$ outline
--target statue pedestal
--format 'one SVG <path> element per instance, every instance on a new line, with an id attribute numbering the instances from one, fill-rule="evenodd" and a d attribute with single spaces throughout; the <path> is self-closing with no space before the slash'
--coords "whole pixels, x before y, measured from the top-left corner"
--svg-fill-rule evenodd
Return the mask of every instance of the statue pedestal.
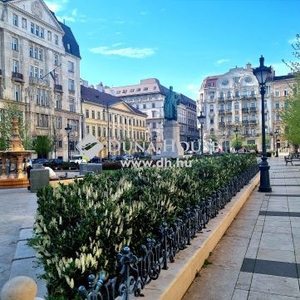
<path id="1" fill-rule="evenodd" d="M 180 143 L 180 126 L 178 122 L 179 121 L 171 120 L 164 120 L 163 131 L 163 133 L 164 139 L 162 148 L 161 157 L 169 157 L 173 158 L 182 157 L 184 153 L 183 149 Z"/>

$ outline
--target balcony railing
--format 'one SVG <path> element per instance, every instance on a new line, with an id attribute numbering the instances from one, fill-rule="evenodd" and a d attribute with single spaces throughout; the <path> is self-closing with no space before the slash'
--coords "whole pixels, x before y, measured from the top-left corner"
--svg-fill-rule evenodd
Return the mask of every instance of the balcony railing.
<path id="1" fill-rule="evenodd" d="M 35 77 L 30 77 L 29 80 L 29 84 L 34 85 L 45 86 L 49 86 L 49 80 L 47 79 L 43 79 Z"/>
<path id="2" fill-rule="evenodd" d="M 55 84 L 54 87 L 54 91 L 59 92 L 63 93 L 61 92 L 63 92 L 63 88 L 62 85 Z"/>
<path id="3" fill-rule="evenodd" d="M 23 75 L 23 74 L 16 72 L 12 72 L 12 80 L 20 82 L 24 82 Z"/>

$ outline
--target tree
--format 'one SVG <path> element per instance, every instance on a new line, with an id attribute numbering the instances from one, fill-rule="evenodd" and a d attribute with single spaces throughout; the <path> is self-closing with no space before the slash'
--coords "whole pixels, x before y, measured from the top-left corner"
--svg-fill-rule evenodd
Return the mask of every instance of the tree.
<path id="1" fill-rule="evenodd" d="M 49 136 L 45 135 L 39 135 L 41 136 L 36 136 L 34 140 L 33 141 L 33 149 L 37 154 L 39 158 L 47 158 L 50 151 L 52 151 L 53 146 L 53 142 L 51 138 Z"/>
<path id="2" fill-rule="evenodd" d="M 288 97 L 287 101 L 287 105 L 281 114 L 281 118 L 285 126 L 284 134 L 286 139 L 291 143 L 297 148 L 300 143 L 300 130 L 299 126 L 300 120 L 300 62 L 298 61 L 286 63 L 283 59 L 283 61 L 291 70 L 295 76 L 295 85 L 291 87 L 293 93 Z M 297 33 L 295 42 L 292 46 L 294 50 L 293 54 L 299 61 L 300 57 L 300 35 Z"/>
<path id="3" fill-rule="evenodd" d="M 284 134 L 286 139 L 295 146 L 297 147 L 300 143 L 300 126 L 299 128 L 300 120 L 300 74 L 296 74 L 295 86 L 294 86 L 292 95 L 288 97 L 287 101 L 287 105 L 283 111 L 282 110 L 281 117 L 283 122 L 285 126 Z"/>
<path id="4" fill-rule="evenodd" d="M 293 55 L 299 60 L 300 58 L 300 34 L 297 34 L 295 43 L 292 44 L 293 49 L 294 49 Z M 293 73 L 295 73 L 300 72 L 300 62 L 296 61 L 297 62 L 287 62 L 283 59 L 282 61 L 290 68 Z"/>
<path id="5" fill-rule="evenodd" d="M 13 129 L 12 120 L 14 116 L 18 116 L 19 125 L 18 127 L 21 140 L 23 144 L 24 149 L 31 149 L 31 138 L 28 133 L 28 124 L 24 120 L 23 116 L 23 112 L 19 109 L 18 105 L 14 103 L 8 103 L 10 104 L 5 104 L 4 108 L 0 110 L 0 150 L 5 150 L 9 148 L 10 141 L 11 135 Z"/>

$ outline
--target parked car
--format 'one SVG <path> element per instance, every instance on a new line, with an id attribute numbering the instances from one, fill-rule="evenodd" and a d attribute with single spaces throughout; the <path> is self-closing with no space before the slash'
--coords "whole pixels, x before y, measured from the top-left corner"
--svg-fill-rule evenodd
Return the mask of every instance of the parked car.
<path id="1" fill-rule="evenodd" d="M 31 162 L 34 164 L 43 164 L 48 162 L 48 159 L 44 158 L 37 158 L 39 159 L 35 159 Z"/>
<path id="2" fill-rule="evenodd" d="M 62 169 L 63 167 L 64 161 L 61 159 L 50 159 L 47 163 L 46 161 L 46 165 L 53 169 Z"/>
<path id="3" fill-rule="evenodd" d="M 102 161 L 100 157 L 94 156 L 96 157 L 94 157 L 88 162 L 93 163 L 101 163 Z"/>
<path id="4" fill-rule="evenodd" d="M 87 161 L 81 156 L 83 155 L 74 155 L 74 157 L 73 155 L 69 161 L 71 163 L 79 164 L 84 163 Z"/>
<path id="5" fill-rule="evenodd" d="M 125 160 L 132 160 L 134 157 L 132 155 L 126 154 L 122 156 L 122 159 Z"/>

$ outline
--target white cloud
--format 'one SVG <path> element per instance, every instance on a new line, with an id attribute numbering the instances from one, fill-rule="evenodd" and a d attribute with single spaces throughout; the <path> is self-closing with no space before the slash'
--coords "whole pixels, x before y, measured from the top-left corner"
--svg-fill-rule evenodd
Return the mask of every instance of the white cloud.
<path id="1" fill-rule="evenodd" d="M 85 18 L 86 19 L 84 15 L 78 15 L 76 7 L 75 9 L 72 9 L 71 14 L 65 15 L 63 15 L 59 14 L 67 9 L 67 5 L 69 1 L 70 0 L 63 0 L 59 1 L 55 0 L 47 0 L 49 1 L 45 1 L 50 10 L 54 12 L 59 20 L 62 22 L 66 21 L 69 22 L 85 22 Z"/>
<path id="2" fill-rule="evenodd" d="M 229 59 L 221 59 L 217 61 L 216 64 L 216 65 L 220 66 L 219 65 L 226 63 L 230 61 Z"/>
<path id="3" fill-rule="evenodd" d="M 144 58 L 152 55 L 155 53 L 155 49 L 151 48 L 134 48 L 130 47 L 117 49 L 110 49 L 104 46 L 102 47 L 91 48 L 90 51 L 93 53 L 110 56 L 111 55 L 121 56 L 125 57 L 134 58 Z"/>
<path id="4" fill-rule="evenodd" d="M 45 2 L 49 9 L 55 13 L 60 12 L 58 11 L 63 11 L 68 3 L 70 1 L 68 0 L 46 0 Z"/>

